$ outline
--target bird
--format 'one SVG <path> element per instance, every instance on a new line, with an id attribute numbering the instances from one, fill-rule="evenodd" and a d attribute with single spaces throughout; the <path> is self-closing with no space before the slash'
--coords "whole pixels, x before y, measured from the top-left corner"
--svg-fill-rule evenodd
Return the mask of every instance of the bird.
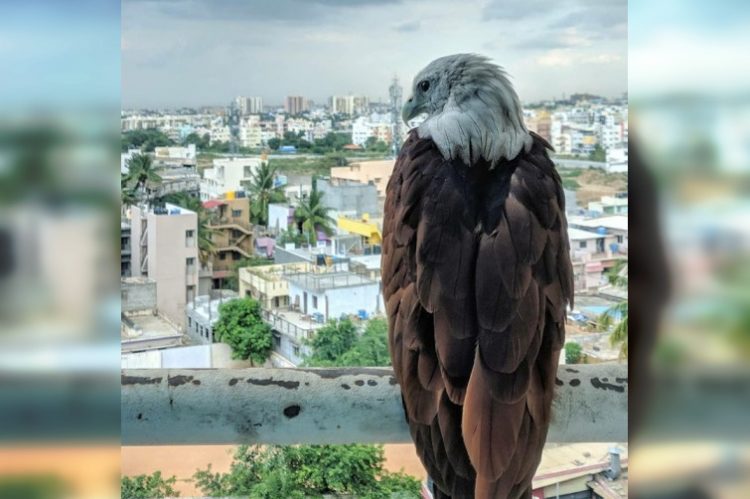
<path id="1" fill-rule="evenodd" d="M 399 153 L 386 189 L 381 264 L 382 291 L 388 323 L 388 344 L 395 376 L 401 391 L 404 414 L 418 454 L 432 481 L 434 498 L 506 499 L 531 497 L 533 475 L 538 467 L 549 426 L 560 352 L 564 344 L 566 307 L 573 307 L 573 278 L 562 182 L 549 155 L 551 144 L 525 126 L 521 103 L 506 71 L 482 54 L 455 54 L 432 60 L 413 80 L 411 97 L 403 104 L 402 117 L 406 123 L 423 114 L 424 122 L 409 131 Z"/>

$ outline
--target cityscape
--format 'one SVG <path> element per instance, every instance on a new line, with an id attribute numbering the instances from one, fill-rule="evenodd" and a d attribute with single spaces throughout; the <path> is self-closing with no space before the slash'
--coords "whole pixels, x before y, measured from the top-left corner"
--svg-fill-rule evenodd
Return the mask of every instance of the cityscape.
<path id="1" fill-rule="evenodd" d="M 122 368 L 236 368 L 262 365 L 282 368 L 323 365 L 389 365 L 380 277 L 380 250 L 385 191 L 400 145 L 417 121 L 403 125 L 400 115 L 404 89 L 396 77 L 387 86 L 388 102 L 361 95 L 335 95 L 322 104 L 300 95 L 287 96 L 283 103 L 269 104 L 260 96 L 238 96 L 222 107 L 123 110 L 121 117 L 122 142 L 121 171 L 123 194 L 121 232 Z M 577 307 L 569 311 L 564 363 L 619 363 L 626 360 L 627 316 L 628 200 L 628 95 L 614 100 L 583 93 L 523 106 L 526 126 L 554 146 L 552 155 L 564 184 Z M 537 497 L 549 497 L 562 487 L 572 494 L 590 493 L 589 497 L 627 497 L 627 444 L 549 444 L 535 482 Z M 410 444 L 385 445 L 384 468 L 422 481 L 427 478 Z M 234 337 L 224 318 L 242 308 L 268 334 L 262 340 Z M 147 457 L 148 451 L 123 450 L 125 475 L 148 474 L 155 469 L 170 475 L 169 467 Z M 208 493 L 199 476 L 179 469 L 178 489 L 186 494 Z M 322 346 L 329 335 L 350 334 L 349 351 L 327 358 Z M 227 449 L 206 453 L 206 463 L 229 468 Z M 624 471 L 612 480 L 603 478 L 615 458 Z M 366 340 L 378 345 L 363 352 Z"/>

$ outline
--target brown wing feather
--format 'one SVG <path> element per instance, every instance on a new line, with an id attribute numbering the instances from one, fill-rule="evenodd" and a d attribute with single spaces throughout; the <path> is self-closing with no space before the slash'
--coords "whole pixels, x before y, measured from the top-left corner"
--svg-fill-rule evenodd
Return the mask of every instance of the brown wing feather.
<path id="1" fill-rule="evenodd" d="M 406 415 L 419 456 L 442 494 L 447 497 L 505 498 L 526 496 L 540 458 L 549 423 L 557 362 L 564 339 L 565 304 L 572 301 L 573 284 L 561 181 L 545 151 L 550 146 L 536 135 L 531 150 L 491 170 L 481 163 L 470 168 L 455 161 L 445 161 L 431 140 L 419 139 L 413 131 L 402 148 L 387 188 L 383 237 L 382 281 L 389 322 L 389 344 L 396 376 L 401 386 Z"/>

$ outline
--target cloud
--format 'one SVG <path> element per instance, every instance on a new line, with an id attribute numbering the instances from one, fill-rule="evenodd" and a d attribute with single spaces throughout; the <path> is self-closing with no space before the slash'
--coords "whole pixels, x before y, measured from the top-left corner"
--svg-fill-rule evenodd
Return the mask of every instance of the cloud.
<path id="1" fill-rule="evenodd" d="M 421 27 L 421 21 L 412 21 L 397 25 L 393 29 L 398 32 L 404 33 L 417 32 Z"/>
<path id="2" fill-rule="evenodd" d="M 192 19 L 199 18 L 206 20 L 227 20 L 247 22 L 261 21 L 298 22 L 308 24 L 316 20 L 322 19 L 343 9 L 352 10 L 371 6 L 375 7 L 401 3 L 402 0 L 257 0 L 249 1 L 227 0 L 214 0 L 207 2 L 200 0 L 124 0 L 125 3 L 136 4 L 146 4 L 169 16 Z"/>

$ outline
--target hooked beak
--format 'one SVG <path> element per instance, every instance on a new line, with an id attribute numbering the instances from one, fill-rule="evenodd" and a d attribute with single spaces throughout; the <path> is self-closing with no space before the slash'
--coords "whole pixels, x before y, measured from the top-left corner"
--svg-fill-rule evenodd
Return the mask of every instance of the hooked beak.
<path id="1" fill-rule="evenodd" d="M 402 119 L 408 126 L 408 122 L 420 114 L 424 111 L 423 107 L 419 105 L 415 102 L 414 97 L 410 97 L 403 106 L 402 111 Z"/>

